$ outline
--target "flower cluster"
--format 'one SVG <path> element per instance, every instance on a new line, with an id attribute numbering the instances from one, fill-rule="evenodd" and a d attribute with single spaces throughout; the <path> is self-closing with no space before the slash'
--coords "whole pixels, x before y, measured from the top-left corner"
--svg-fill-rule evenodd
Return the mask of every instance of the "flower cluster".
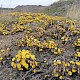
<path id="1" fill-rule="evenodd" d="M 78 52 L 74 54 L 74 56 L 80 59 L 80 52 Z"/>
<path id="2" fill-rule="evenodd" d="M 80 38 L 78 38 L 74 43 L 74 45 L 75 49 L 80 51 Z"/>
<path id="3" fill-rule="evenodd" d="M 19 70 L 24 70 L 24 69 L 28 70 L 30 67 L 35 68 L 38 64 L 36 61 L 35 55 L 32 54 L 28 51 L 30 50 L 23 50 L 21 51 L 19 50 L 15 57 L 12 58 L 11 66 L 14 68 L 18 69 Z"/>
<path id="4" fill-rule="evenodd" d="M 49 50 L 55 54 L 58 55 L 56 54 L 61 54 L 62 52 L 63 51 L 59 48 L 58 47 L 56 43 L 55 44 L 54 40 L 46 41 L 47 40 L 42 41 L 38 41 L 40 40 L 34 38 L 34 37 L 26 35 L 27 36 L 23 39 L 22 37 L 22 41 L 21 39 L 17 45 L 20 46 L 34 47 L 40 48 L 39 49 L 39 51 L 42 52 L 43 50 L 44 49 Z"/>
<path id="5" fill-rule="evenodd" d="M 64 35 L 61 39 L 63 43 L 65 43 L 72 40 L 71 39 L 71 38 Z"/>
<path id="6" fill-rule="evenodd" d="M 65 26 L 66 28 L 66 24 L 69 24 L 68 30 L 71 31 L 72 34 L 71 35 L 75 34 L 79 34 L 80 32 L 80 28 L 79 27 L 75 27 L 75 24 L 80 24 L 76 21 L 73 21 L 62 17 L 54 16 L 49 16 L 42 13 L 26 13 L 15 12 L 8 14 L 4 15 L 5 14 L 1 15 L 0 16 L 2 18 L 3 18 L 7 16 L 8 15 L 9 19 L 11 17 L 12 18 L 11 21 L 6 21 L 8 20 L 4 21 L 1 21 L 0 24 L 0 34 L 7 35 L 11 34 L 15 34 L 17 32 L 24 31 L 28 27 L 32 26 L 30 27 L 34 26 L 38 27 L 36 26 L 42 27 L 45 31 L 49 26 L 53 26 L 54 23 L 55 25 L 55 26 L 60 34 L 62 34 L 66 31 Z M 55 33 L 54 34 L 55 36 Z"/>
<path id="7" fill-rule="evenodd" d="M 80 62 L 78 61 L 67 61 L 69 62 L 62 60 L 54 60 L 53 63 L 54 70 L 53 71 L 54 77 L 57 77 L 61 79 L 64 79 L 64 76 L 69 76 L 76 75 L 77 72 L 77 75 L 80 74 Z M 61 76 L 63 77 L 60 77 Z"/>
<path id="8" fill-rule="evenodd" d="M 1 49 L 0 52 L 0 61 L 1 61 L 6 57 L 10 55 L 9 50 L 10 52 L 10 48 L 5 48 L 7 49 Z"/>

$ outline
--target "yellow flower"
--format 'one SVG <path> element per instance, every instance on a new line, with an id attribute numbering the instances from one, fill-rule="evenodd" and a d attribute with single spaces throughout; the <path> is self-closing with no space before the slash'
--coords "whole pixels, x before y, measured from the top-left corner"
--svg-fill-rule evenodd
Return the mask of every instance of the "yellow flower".
<path id="1" fill-rule="evenodd" d="M 51 48 L 51 45 L 49 44 L 48 48 L 52 49 Z"/>
<path id="2" fill-rule="evenodd" d="M 44 63 L 48 62 L 46 61 L 48 60 L 44 60 Z"/>
<path id="3" fill-rule="evenodd" d="M 80 66 L 80 62 L 76 62 L 76 65 L 79 66 Z"/>
<path id="4" fill-rule="evenodd" d="M 35 68 L 35 65 L 30 66 L 33 68 Z"/>
<path id="5" fill-rule="evenodd" d="M 67 63 L 68 68 L 70 65 L 70 63 Z"/>
<path id="6" fill-rule="evenodd" d="M 30 58 L 30 55 L 26 55 L 26 58 Z"/>
<path id="7" fill-rule="evenodd" d="M 65 41 L 68 41 L 68 38 L 66 36 Z"/>
<path id="8" fill-rule="evenodd" d="M 80 57 L 80 52 L 77 52 L 77 56 Z"/>
<path id="9" fill-rule="evenodd" d="M 39 51 L 42 51 L 42 49 L 39 49 Z"/>
<path id="10" fill-rule="evenodd" d="M 80 37 L 78 40 L 78 43 L 80 43 Z"/>
<path id="11" fill-rule="evenodd" d="M 79 43 L 75 46 L 80 46 L 80 43 Z"/>
<path id="12" fill-rule="evenodd" d="M 29 66 L 24 59 L 23 61 L 22 59 L 21 64 L 21 65 L 27 69 L 28 69 Z"/>
<path id="13" fill-rule="evenodd" d="M 16 63 L 12 62 L 11 65 L 13 68 L 16 68 Z"/>
<path id="14" fill-rule="evenodd" d="M 66 72 L 70 71 L 68 70 L 70 69 L 66 69 Z"/>
<path id="15" fill-rule="evenodd" d="M 71 71 L 70 71 L 68 71 L 68 75 L 70 75 L 71 77 L 72 73 Z"/>
<path id="16" fill-rule="evenodd" d="M 12 61 L 15 61 L 15 58 L 12 58 Z"/>
<path id="17" fill-rule="evenodd" d="M 17 63 L 17 67 L 18 69 L 21 68 L 21 64 L 19 63 Z"/>
<path id="18" fill-rule="evenodd" d="M 76 57 L 79 55 L 75 54 L 73 55 Z"/>
<path id="19" fill-rule="evenodd" d="M 59 48 L 55 47 L 55 51 L 56 50 Z"/>
<path id="20" fill-rule="evenodd" d="M 38 64 L 38 62 L 35 62 L 36 67 Z"/>
<path id="21" fill-rule="evenodd" d="M 63 76 L 60 76 L 59 79 L 63 79 Z"/>
<path id="22" fill-rule="evenodd" d="M 57 61 L 55 59 L 53 62 L 54 66 L 58 65 Z"/>
<path id="23" fill-rule="evenodd" d="M 55 63 L 56 61 L 57 60 L 52 61 Z"/>
<path id="24" fill-rule="evenodd" d="M 22 52 L 22 58 L 26 58 L 26 55 L 30 53 L 29 52 L 28 50 L 22 50 L 21 54 Z"/>
<path id="25" fill-rule="evenodd" d="M 22 59 L 19 58 L 17 58 L 16 61 L 18 62 Z"/>
<path id="26" fill-rule="evenodd" d="M 14 62 L 13 63 L 12 61 L 11 66 L 14 66 Z"/>
<path id="27" fill-rule="evenodd" d="M 43 76 L 46 78 L 46 75 Z"/>
<path id="28" fill-rule="evenodd" d="M 74 44 L 75 45 L 77 45 L 76 41 Z"/>
<path id="29" fill-rule="evenodd" d="M 2 59 L 4 58 L 0 58 L 0 62 Z"/>
<path id="30" fill-rule="evenodd" d="M 35 68 L 33 71 L 35 74 L 37 72 Z"/>
<path id="31" fill-rule="evenodd" d="M 59 53 L 54 51 L 54 54 L 58 55 L 57 54 Z"/>
<path id="32" fill-rule="evenodd" d="M 59 64 L 55 63 L 54 62 L 54 66 L 57 66 Z"/>
<path id="33" fill-rule="evenodd" d="M 54 76 L 57 77 L 60 75 L 58 73 L 54 73 Z"/>
<path id="34" fill-rule="evenodd" d="M 7 48 L 7 50 L 10 50 L 10 48 Z"/>
<path id="35" fill-rule="evenodd" d="M 22 53 L 23 54 L 29 53 L 29 51 L 28 50 L 24 50 L 23 48 Z"/>
<path id="36" fill-rule="evenodd" d="M 70 61 L 70 63 L 74 65 L 76 63 L 74 61 Z"/>
<path id="37" fill-rule="evenodd" d="M 21 53 L 18 53 L 16 56 L 16 58 L 21 58 Z"/>
<path id="38" fill-rule="evenodd" d="M 21 64 L 19 62 L 17 65 L 17 69 L 19 70 L 23 70 L 23 68 L 21 68 Z"/>
<path id="39" fill-rule="evenodd" d="M 33 68 L 35 68 L 35 66 L 36 66 L 34 62 L 30 62 L 30 66 Z"/>
<path id="40" fill-rule="evenodd" d="M 66 62 L 62 61 L 62 64 L 65 65 L 65 63 Z"/>
<path id="41" fill-rule="evenodd" d="M 5 50 L 3 49 L 1 49 L 1 52 L 5 52 Z"/>
<path id="42" fill-rule="evenodd" d="M 58 53 L 61 53 L 61 51 L 58 47 Z"/>
<path id="43" fill-rule="evenodd" d="M 22 54 L 22 58 L 25 59 L 26 58 L 26 54 Z"/>
<path id="44" fill-rule="evenodd" d="M 59 60 L 57 60 L 57 64 L 61 64 L 61 61 Z"/>
<path id="45" fill-rule="evenodd" d="M 67 63 L 65 63 L 64 66 L 67 67 Z"/>
<path id="46" fill-rule="evenodd" d="M 74 68 L 72 68 L 72 72 L 75 73 L 77 70 Z"/>
<path id="47" fill-rule="evenodd" d="M 65 38 L 65 36 L 64 36 L 60 39 L 64 40 Z"/>
<path id="48" fill-rule="evenodd" d="M 34 60 L 36 60 L 35 55 L 31 55 L 31 58 Z"/>

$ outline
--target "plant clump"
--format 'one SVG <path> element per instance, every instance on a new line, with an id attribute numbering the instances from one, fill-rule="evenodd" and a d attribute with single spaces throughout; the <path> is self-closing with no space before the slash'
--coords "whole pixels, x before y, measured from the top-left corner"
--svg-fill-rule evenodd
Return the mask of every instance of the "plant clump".
<path id="1" fill-rule="evenodd" d="M 15 57 L 12 58 L 11 66 L 14 68 L 19 69 L 17 70 L 22 70 L 26 69 L 27 71 L 31 66 L 31 68 L 35 68 L 38 64 L 38 62 L 36 60 L 35 55 L 32 54 L 28 51 L 30 50 L 23 50 L 21 51 L 19 50 Z"/>

